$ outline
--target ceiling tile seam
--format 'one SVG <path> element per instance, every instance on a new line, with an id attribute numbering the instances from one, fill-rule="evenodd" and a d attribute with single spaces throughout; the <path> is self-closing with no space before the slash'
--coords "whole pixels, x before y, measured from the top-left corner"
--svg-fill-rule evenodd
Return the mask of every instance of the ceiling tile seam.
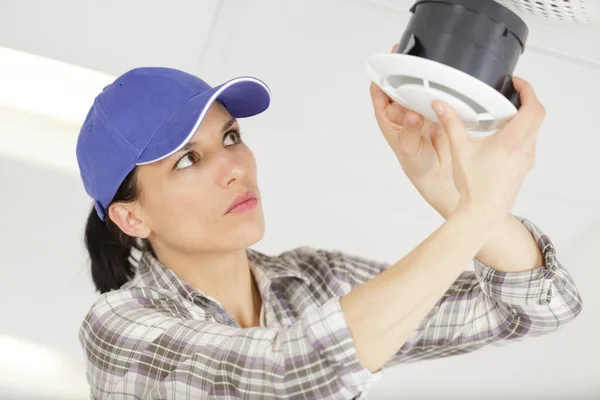
<path id="1" fill-rule="evenodd" d="M 595 227 L 600 224 L 600 216 L 595 216 L 593 220 L 592 220 L 581 228 L 578 233 L 572 236 L 572 239 L 561 245 L 558 245 L 556 249 L 557 253 L 568 252 L 572 246 L 576 246 L 577 244 L 588 231 L 592 231 Z"/>
<path id="2" fill-rule="evenodd" d="M 201 49 L 199 55 L 197 62 L 195 64 L 195 68 L 194 72 L 200 71 L 206 60 L 206 53 L 215 34 L 215 28 L 217 25 L 223 11 L 223 5 L 225 0 L 219 0 L 217 8 L 210 23 L 209 30 Z"/>
<path id="3" fill-rule="evenodd" d="M 535 45 L 527 44 L 525 51 L 531 51 L 535 53 L 539 53 L 561 59 L 566 61 L 573 62 L 579 64 L 584 64 L 588 66 L 596 69 L 600 69 L 600 61 L 594 61 L 594 60 L 572 55 L 567 53 L 562 52 Z"/>
<path id="4" fill-rule="evenodd" d="M 368 6 L 378 7 L 383 8 L 387 10 L 392 10 L 398 12 L 399 12 L 408 16 L 411 16 L 412 14 L 410 10 L 391 5 L 391 4 L 383 2 L 376 0 L 358 0 L 358 2 L 363 3 Z"/>

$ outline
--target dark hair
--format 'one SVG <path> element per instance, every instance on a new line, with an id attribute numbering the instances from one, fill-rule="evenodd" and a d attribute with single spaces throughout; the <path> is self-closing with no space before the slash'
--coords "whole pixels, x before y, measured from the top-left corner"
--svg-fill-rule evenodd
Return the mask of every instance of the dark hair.
<path id="1" fill-rule="evenodd" d="M 126 234 L 108 217 L 108 207 L 106 214 L 105 221 L 101 220 L 93 206 L 85 228 L 85 244 L 90 256 L 92 278 L 97 291 L 104 293 L 120 287 L 134 276 L 134 266 L 137 260 L 132 256 L 132 250 L 142 252 L 147 251 L 154 252 L 148 240 L 136 238 Z M 111 204 L 118 201 L 129 202 L 138 200 L 140 194 L 137 182 L 137 167 L 125 178 L 115 195 Z"/>

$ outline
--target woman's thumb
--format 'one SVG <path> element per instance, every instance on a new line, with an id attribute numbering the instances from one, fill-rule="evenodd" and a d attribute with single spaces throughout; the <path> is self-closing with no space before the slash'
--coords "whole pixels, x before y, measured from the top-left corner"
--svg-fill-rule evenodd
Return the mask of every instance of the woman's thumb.
<path id="1" fill-rule="evenodd" d="M 469 136 L 462 121 L 455 111 L 446 103 L 439 101 L 433 101 L 432 106 L 438 117 L 441 125 L 447 134 L 448 135 L 450 144 L 454 151 L 460 151 L 464 145 L 468 140 Z"/>

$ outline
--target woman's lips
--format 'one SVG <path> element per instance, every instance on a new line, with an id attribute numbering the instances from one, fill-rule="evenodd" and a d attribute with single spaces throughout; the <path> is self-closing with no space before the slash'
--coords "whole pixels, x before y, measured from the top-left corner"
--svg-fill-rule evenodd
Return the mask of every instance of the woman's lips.
<path id="1" fill-rule="evenodd" d="M 226 214 L 233 213 L 237 213 L 247 211 L 255 207 L 257 202 L 257 197 L 254 191 L 249 190 L 244 193 L 240 195 L 235 198 Z"/>
<path id="2" fill-rule="evenodd" d="M 258 202 L 259 201 L 255 198 L 251 198 L 251 199 L 245 201 L 237 205 L 230 210 L 229 210 L 227 214 L 240 214 L 251 210 L 255 208 Z"/>

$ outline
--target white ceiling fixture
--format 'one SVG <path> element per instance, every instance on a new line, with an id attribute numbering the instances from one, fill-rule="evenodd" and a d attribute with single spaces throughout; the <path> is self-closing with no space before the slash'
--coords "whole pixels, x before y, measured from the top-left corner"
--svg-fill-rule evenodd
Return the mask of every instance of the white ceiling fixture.
<path id="1" fill-rule="evenodd" d="M 469 130 L 488 134 L 500 128 L 516 114 L 521 105 L 519 96 L 512 84 L 512 77 L 520 55 L 525 51 L 530 29 L 520 14 L 527 13 L 543 18 L 559 20 L 571 24 L 592 24 L 598 22 L 598 16 L 591 2 L 583 0 L 508 0 L 504 1 L 486 0 L 416 0 L 410 9 L 412 15 L 395 53 L 375 55 L 367 60 L 367 71 L 373 81 L 393 100 L 435 122 L 440 122 L 431 106 L 433 101 L 440 100 L 450 104 L 459 114 Z"/>
<path id="2" fill-rule="evenodd" d="M 4 47 L 0 47 L 0 106 L 23 110 L 76 124 L 82 123 L 95 97 L 104 87 L 114 80 L 113 76 L 59 61 L 19 51 Z"/>
<path id="3" fill-rule="evenodd" d="M 115 79 L 110 75 L 62 62 L 0 46 L 0 154 L 70 173 L 78 173 L 75 150 L 78 131 L 96 95 L 107 85 Z"/>
<path id="4" fill-rule="evenodd" d="M 89 396 L 89 388 L 85 379 L 85 373 L 77 362 L 69 357 L 58 352 L 46 346 L 5 335 L 0 334 L 0 378 L 0 389 L 4 392 L 17 392 L 25 398 L 30 397 L 70 399 L 82 399 Z"/>
<path id="5" fill-rule="evenodd" d="M 570 23 L 585 24 L 596 24 L 600 23 L 600 16 L 598 13 L 598 2 L 593 0 L 495 0 L 516 12 L 541 18 L 557 20 Z"/>

